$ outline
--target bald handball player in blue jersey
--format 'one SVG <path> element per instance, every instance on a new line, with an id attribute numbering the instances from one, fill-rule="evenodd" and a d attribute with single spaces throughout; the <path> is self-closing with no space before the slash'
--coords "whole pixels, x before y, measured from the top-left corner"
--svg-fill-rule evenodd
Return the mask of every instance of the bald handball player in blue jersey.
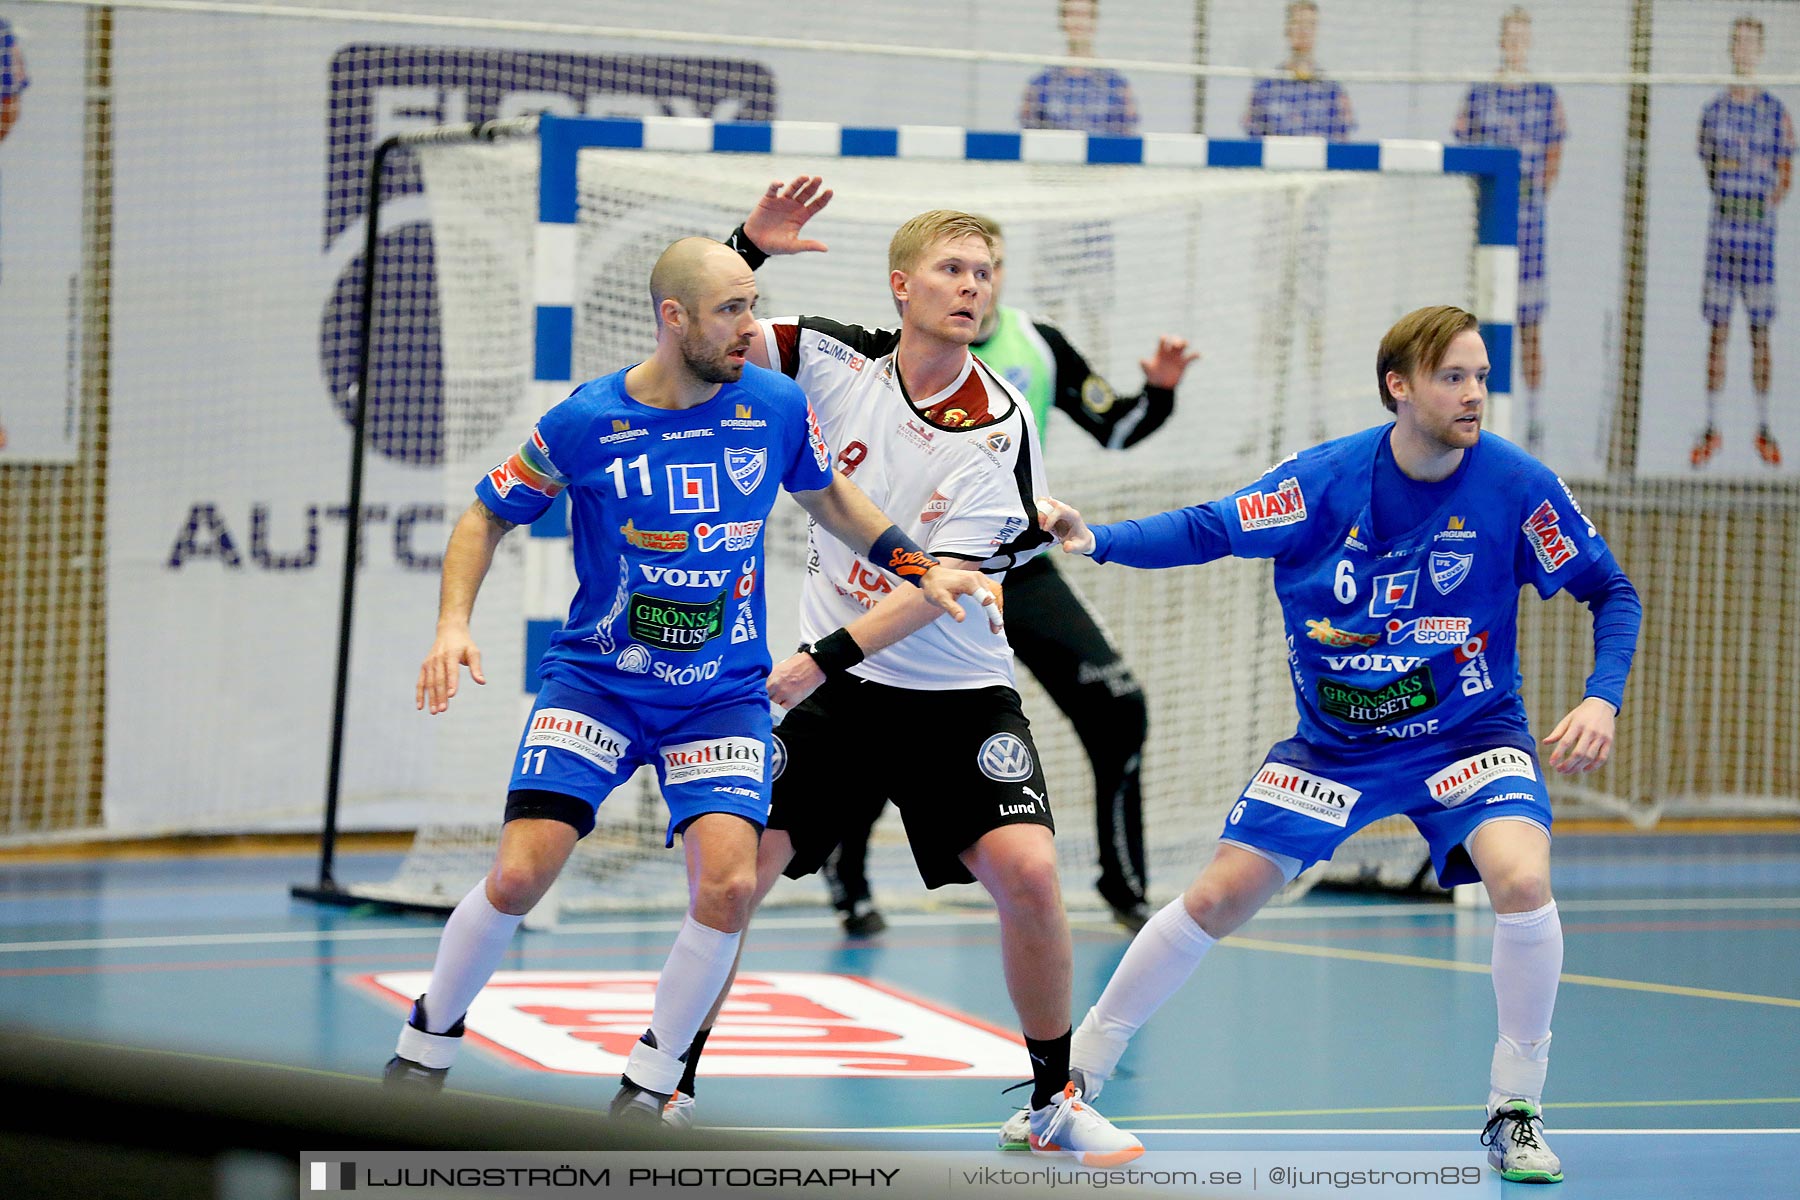
<path id="1" fill-rule="evenodd" d="M 542 684 L 514 761 L 500 845 L 492 871 L 465 896 L 448 920 L 425 995 L 414 1006 L 383 1077 L 392 1086 L 439 1089 L 460 1045 L 466 1010 L 496 968 L 517 926 L 551 886 L 579 839 L 593 830 L 598 806 L 641 765 L 655 764 L 669 811 L 668 845 L 682 835 L 691 906 L 656 985 L 650 1028 L 633 1047 L 611 1111 L 615 1119 L 659 1126 L 699 1024 L 731 972 L 756 887 L 756 858 L 770 806 L 770 657 L 761 578 L 764 526 L 779 491 L 787 489 L 819 525 L 962 621 L 956 595 L 996 598 L 1000 588 L 977 573 L 944 568 L 907 538 L 854 484 L 837 472 L 806 396 L 793 380 L 746 363 L 758 327 L 754 275 L 737 252 L 707 238 L 675 241 L 659 258 L 649 278 L 657 345 L 650 359 L 583 385 L 540 419 L 518 451 L 482 478 L 446 549 L 436 640 L 419 673 L 417 705 L 441 713 L 455 694 L 462 666 L 484 683 L 468 619 L 503 534 L 542 515 L 564 488 L 569 492 L 578 593 L 541 662 Z M 876 630 L 862 638 L 870 654 L 905 634 Z"/>
<path id="2" fill-rule="evenodd" d="M 1549 876 L 1551 808 L 1523 704 L 1516 655 L 1518 592 L 1528 584 L 1546 598 L 1564 589 L 1593 611 L 1596 664 L 1582 699 L 1544 740 L 1556 747 L 1547 764 L 1565 774 L 1595 770 L 1606 763 L 1642 616 L 1637 595 L 1603 540 L 1554 473 L 1511 443 L 1480 430 L 1490 361 L 1473 315 L 1439 306 L 1405 315 L 1383 338 L 1376 365 L 1380 395 L 1394 422 L 1305 450 L 1232 497 L 1091 530 L 1073 507 L 1045 497 L 1039 520 L 1069 551 L 1142 568 L 1199 564 L 1223 557 L 1272 558 L 1300 720 L 1295 736 L 1274 746 L 1231 810 L 1214 857 L 1182 896 L 1155 915 L 1137 937 L 1072 1040 L 1071 1073 L 1089 1097 L 1111 1076 L 1131 1037 L 1184 982 L 1210 947 L 1252 917 L 1282 885 L 1375 819 L 1404 813 L 1425 836 L 1441 884 L 1485 882 L 1496 916 L 1491 973 L 1499 1014 L 1483 1140 L 1491 1162 L 1508 1180 L 1549 1183 L 1562 1180 L 1561 1163 L 1544 1142 L 1541 1106 L 1563 943 Z"/>

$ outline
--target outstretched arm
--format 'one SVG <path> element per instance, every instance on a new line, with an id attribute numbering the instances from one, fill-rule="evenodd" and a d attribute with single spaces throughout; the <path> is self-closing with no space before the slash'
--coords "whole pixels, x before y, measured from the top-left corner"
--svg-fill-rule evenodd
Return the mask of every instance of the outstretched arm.
<path id="1" fill-rule="evenodd" d="M 1232 544 L 1217 503 L 1200 504 L 1112 524 L 1090 527 L 1074 507 L 1050 497 L 1038 498 L 1039 526 L 1059 541 L 1065 552 L 1091 555 L 1097 561 L 1149 568 L 1203 564 L 1233 554 Z"/>
<path id="2" fill-rule="evenodd" d="M 1055 404 L 1100 444 L 1110 449 L 1125 449 L 1149 437 L 1166 422 L 1174 407 L 1174 391 L 1189 365 L 1200 356 L 1189 352 L 1187 339 L 1163 334 L 1151 356 L 1139 362 L 1145 374 L 1145 388 L 1138 394 L 1119 397 L 1054 325 L 1039 322 L 1033 324 L 1053 353 L 1055 372 Z"/>
<path id="3" fill-rule="evenodd" d="M 771 182 L 747 218 L 726 240 L 726 244 L 738 252 L 753 271 L 762 265 L 768 257 L 803 252 L 825 252 L 828 247 L 821 241 L 801 238 L 800 234 L 807 222 L 828 204 L 833 194 L 818 177 L 800 176 L 784 186 L 779 180 Z M 780 365 L 772 362 L 765 341 L 760 336 L 752 339 L 746 355 L 753 365 L 775 370 Z"/>
<path id="4" fill-rule="evenodd" d="M 435 641 L 421 667 L 416 688 L 416 707 L 424 710 L 429 695 L 431 714 L 444 712 L 457 691 L 461 667 L 466 664 L 475 683 L 485 684 L 479 650 L 471 637 L 469 625 L 474 602 L 501 539 L 515 525 L 496 515 L 477 499 L 454 526 L 443 560 L 439 615 Z"/>
<path id="5" fill-rule="evenodd" d="M 828 532 L 856 552 L 868 556 L 873 564 L 917 585 L 931 604 L 961 622 L 965 616 L 956 596 L 977 595 L 984 606 L 993 606 L 990 623 L 998 627 L 1000 586 L 984 576 L 957 570 L 919 549 L 898 528 L 853 482 L 835 472 L 829 485 L 819 490 L 793 493 L 795 500 Z"/>

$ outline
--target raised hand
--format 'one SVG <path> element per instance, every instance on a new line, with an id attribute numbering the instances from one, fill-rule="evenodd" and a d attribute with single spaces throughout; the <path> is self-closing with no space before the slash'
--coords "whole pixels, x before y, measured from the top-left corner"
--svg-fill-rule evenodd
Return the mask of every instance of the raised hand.
<path id="1" fill-rule="evenodd" d="M 822 178 L 802 175 L 785 185 L 777 180 L 770 184 L 743 225 L 745 234 L 757 249 L 770 256 L 785 255 L 803 252 L 826 252 L 826 243 L 800 237 L 800 232 L 808 221 L 828 204 L 833 194 L 832 190 L 824 187 Z"/>
<path id="2" fill-rule="evenodd" d="M 1187 339 L 1165 334 L 1160 336 L 1157 347 L 1150 357 L 1139 361 L 1147 384 L 1172 390 L 1177 386 L 1188 366 L 1200 357 L 1198 353 L 1189 353 Z"/>

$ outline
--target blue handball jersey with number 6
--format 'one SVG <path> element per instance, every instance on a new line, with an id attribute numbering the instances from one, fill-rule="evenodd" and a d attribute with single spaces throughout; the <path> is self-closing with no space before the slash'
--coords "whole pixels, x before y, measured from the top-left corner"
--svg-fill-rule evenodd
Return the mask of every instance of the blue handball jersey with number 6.
<path id="1" fill-rule="evenodd" d="M 538 518 L 565 487 L 569 494 L 571 531 L 578 589 L 564 627 L 554 633 L 540 668 L 543 677 L 589 691 L 672 708 L 738 692 L 762 697 L 771 660 L 764 636 L 764 526 L 780 488 L 809 492 L 829 485 L 832 460 L 802 390 L 784 375 L 747 365 L 739 382 L 722 385 L 712 399 L 691 409 L 666 410 L 639 403 L 626 392 L 624 370 L 583 385 L 542 417 L 518 451 L 477 482 L 476 496 L 495 515 L 522 525 Z"/>
<path id="2" fill-rule="evenodd" d="M 1304 451 L 1271 469 L 1256 483 L 1214 503 L 1236 557 L 1274 559 L 1274 587 L 1283 611 L 1290 669 L 1300 717 L 1298 736 L 1327 744 L 1452 735 L 1477 724 L 1528 730 L 1517 662 L 1517 595 L 1528 584 L 1547 599 L 1608 553 L 1605 543 L 1556 474 L 1505 439 L 1484 432 L 1444 486 L 1441 506 L 1413 529 L 1375 532 L 1370 514 L 1377 449 L 1392 426 L 1385 425 Z"/>

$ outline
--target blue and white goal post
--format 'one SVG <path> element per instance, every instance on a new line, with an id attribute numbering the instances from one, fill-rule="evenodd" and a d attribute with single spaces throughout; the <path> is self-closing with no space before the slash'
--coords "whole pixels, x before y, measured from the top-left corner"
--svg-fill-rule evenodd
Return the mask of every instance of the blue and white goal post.
<path id="1" fill-rule="evenodd" d="M 1410 140 L 1339 144 L 1306 137 L 1230 140 L 1191 135 L 1097 136 L 1058 131 L 992 132 L 921 126 L 870 128 L 811 122 L 728 123 L 686 118 L 612 119 L 540 116 L 534 145 L 512 145 L 506 183 L 491 183 L 489 166 L 434 168 L 431 155 L 472 153 L 441 142 L 420 149 L 435 226 L 448 384 L 456 377 L 450 307 L 468 332 L 523 321 L 512 413 L 487 423 L 516 439 L 578 383 L 641 360 L 654 344 L 648 269 L 668 242 L 694 233 L 724 238 L 773 179 L 822 174 L 837 196 L 807 230 L 832 249 L 773 260 L 757 272 L 762 315 L 810 313 L 871 326 L 897 323 L 887 287 L 886 242 L 905 218 L 938 206 L 981 212 L 1000 220 L 1006 235 L 1005 302 L 1056 323 L 1122 397 L 1136 392 L 1158 332 L 1184 334 L 1203 355 L 1179 388 L 1175 414 L 1161 431 L 1125 453 L 1103 453 L 1074 427 L 1046 430 L 1046 459 L 1053 490 L 1084 499 L 1100 520 L 1143 514 L 1230 492 L 1291 451 L 1383 421 L 1372 368 L 1379 337 L 1400 314 L 1425 304 L 1456 303 L 1476 312 L 1490 353 L 1490 428 L 1507 432 L 1518 268 L 1519 153 Z M 1072 563 L 1067 572 L 1103 617 L 1150 699 L 1152 741 L 1146 752 L 1145 827 L 1155 828 L 1154 879 L 1185 877 L 1218 827 L 1195 807 L 1193 782 L 1249 777 L 1241 746 L 1269 744 L 1291 731 L 1292 711 L 1281 640 L 1256 614 L 1266 607 L 1267 580 L 1250 568 L 1206 567 L 1210 605 L 1191 604 L 1192 577 L 1180 572 L 1107 572 Z M 523 695 L 536 694 L 538 659 L 573 595 L 567 503 L 562 499 L 530 529 L 523 574 Z M 1092 864 L 1091 778 L 1079 744 L 1059 725 L 1045 724 L 1039 751 L 1058 791 L 1058 842 L 1073 871 Z M 782 658 L 805 569 L 804 531 L 779 530 L 781 503 L 767 546 L 771 651 Z M 662 856 L 660 825 L 646 821 L 645 856 Z M 1223 814 L 1228 786 L 1203 797 Z M 1193 663 L 1208 663 L 1204 687 L 1195 686 Z M 1028 706 L 1044 700 L 1020 674 Z M 1424 847 L 1408 829 L 1404 859 Z M 468 270 L 452 258 L 474 243 Z"/>
<path id="2" fill-rule="evenodd" d="M 579 155 L 589 149 L 830 159 L 880 159 L 927 164 L 950 161 L 1343 172 L 1467 176 L 1476 183 L 1475 310 L 1491 361 L 1488 428 L 1508 433 L 1518 276 L 1519 152 L 1513 148 L 1453 146 L 1431 141 L 1393 139 L 1339 144 L 1317 137 L 1219 139 L 1190 134 L 1098 135 L 1056 130 L 979 131 L 937 126 L 853 127 L 821 122 L 717 122 L 698 118 L 652 117 L 637 119 L 562 117 L 545 114 L 538 126 L 540 154 L 535 264 L 535 377 L 540 395 L 561 397 L 575 382 L 573 346 Z M 535 692 L 535 664 L 552 631 L 562 624 L 558 596 L 545 596 L 528 622 L 527 689 Z M 564 539 L 568 536 L 567 499 L 560 497 L 554 509 L 530 529 L 534 539 Z M 528 578 L 553 578 L 555 573 L 534 569 Z"/>

